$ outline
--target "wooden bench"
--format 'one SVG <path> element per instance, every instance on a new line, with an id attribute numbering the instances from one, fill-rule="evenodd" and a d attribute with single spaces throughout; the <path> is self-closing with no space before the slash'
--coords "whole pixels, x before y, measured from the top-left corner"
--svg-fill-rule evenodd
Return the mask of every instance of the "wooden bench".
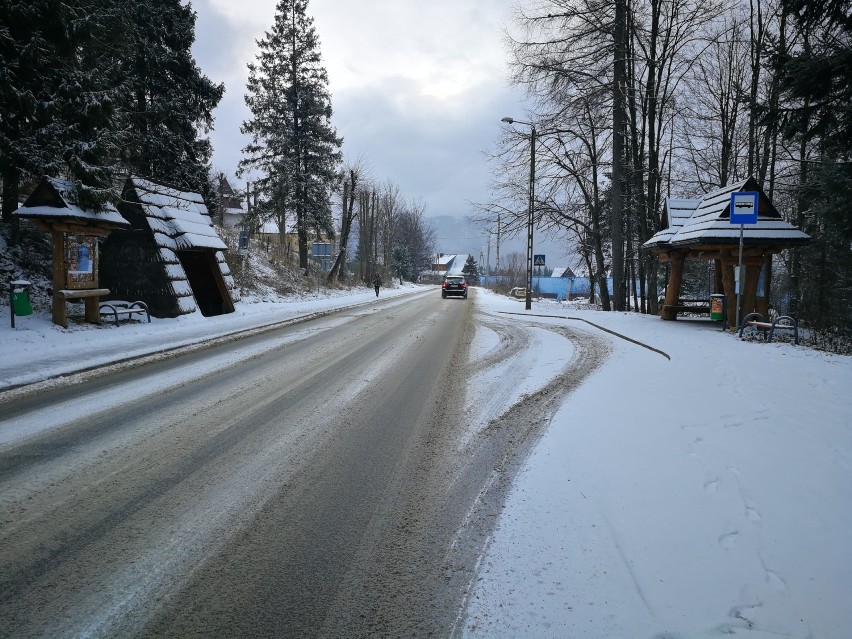
<path id="1" fill-rule="evenodd" d="M 109 295 L 110 289 L 98 288 L 96 289 L 84 289 L 76 290 L 64 289 L 54 291 L 52 308 L 53 322 L 66 328 L 68 328 L 66 302 L 70 300 L 79 299 L 83 299 L 85 304 L 85 321 L 98 324 L 100 323 L 100 314 L 98 306 L 98 301 L 100 297 Z"/>
<path id="2" fill-rule="evenodd" d="M 675 319 L 678 313 L 692 313 L 709 315 L 711 310 L 709 303 L 701 299 L 700 304 L 692 305 L 684 304 L 682 301 L 677 304 L 663 304 L 661 308 L 661 316 L 665 319 Z"/>
<path id="3" fill-rule="evenodd" d="M 147 305 L 143 302 L 139 301 L 132 302 L 116 300 L 108 300 L 99 304 L 99 311 L 100 315 L 110 316 L 114 319 L 116 326 L 118 326 L 120 316 L 132 319 L 132 315 L 136 314 L 145 315 L 149 324 L 151 321 Z"/>
<path id="4" fill-rule="evenodd" d="M 664 308 L 677 313 L 688 312 L 702 314 L 709 314 L 711 309 L 709 305 L 687 305 L 680 304 L 676 305 L 664 305 Z"/>
<path id="5" fill-rule="evenodd" d="M 761 313 L 751 313 L 744 317 L 739 330 L 739 337 L 742 338 L 743 332 L 748 326 L 764 332 L 767 343 L 772 341 L 775 331 L 779 329 L 794 331 L 794 341 L 797 346 L 799 341 L 797 320 L 789 316 L 780 316 L 771 322 L 766 322 Z"/>

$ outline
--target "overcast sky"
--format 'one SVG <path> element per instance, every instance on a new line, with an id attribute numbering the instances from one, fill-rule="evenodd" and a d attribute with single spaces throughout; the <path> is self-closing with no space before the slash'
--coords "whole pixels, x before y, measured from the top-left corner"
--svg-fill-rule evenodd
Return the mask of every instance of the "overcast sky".
<path id="1" fill-rule="evenodd" d="M 508 86 L 503 34 L 516 0 L 357 0 L 310 0 L 308 7 L 319 36 L 323 60 L 329 76 L 335 127 L 344 140 L 343 151 L 347 158 L 365 157 L 375 180 L 393 179 L 407 199 L 423 199 L 429 215 L 467 215 L 471 209 L 467 202 L 487 200 L 489 177 L 483 152 L 490 149 L 499 135 L 502 116 L 523 117 L 522 92 Z M 215 113 L 214 166 L 233 174 L 246 140 L 239 132 L 240 123 L 249 117 L 244 101 L 248 62 L 255 60 L 256 42 L 274 22 L 276 0 L 192 0 L 197 16 L 195 55 L 200 68 L 214 81 L 225 83 L 226 93 Z"/>

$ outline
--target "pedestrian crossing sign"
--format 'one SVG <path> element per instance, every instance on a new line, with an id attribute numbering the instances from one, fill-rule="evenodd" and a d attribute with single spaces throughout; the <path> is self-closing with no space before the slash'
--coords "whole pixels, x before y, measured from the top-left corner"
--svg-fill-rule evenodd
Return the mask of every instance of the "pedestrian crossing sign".
<path id="1" fill-rule="evenodd" d="M 541 254 L 543 255 L 535 255 L 534 258 L 534 265 L 537 266 L 545 266 L 545 255 Z"/>

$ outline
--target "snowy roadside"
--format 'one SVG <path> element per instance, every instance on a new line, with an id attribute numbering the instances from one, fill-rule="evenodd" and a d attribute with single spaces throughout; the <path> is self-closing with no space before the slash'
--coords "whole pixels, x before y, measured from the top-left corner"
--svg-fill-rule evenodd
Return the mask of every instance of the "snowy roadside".
<path id="1" fill-rule="evenodd" d="M 612 342 L 612 357 L 581 386 L 567 397 L 513 485 L 469 599 L 464 637 L 624 637 L 691 638 L 750 631 L 757 636 L 844 637 L 852 626 L 852 556 L 848 544 L 852 497 L 852 368 L 850 360 L 786 344 L 742 342 L 707 322 L 663 322 L 651 316 L 572 310 L 571 306 L 540 302 L 527 314 L 522 303 L 478 289 L 474 298 L 481 319 L 499 315 L 500 323 L 570 327 L 596 333 L 582 318 L 667 352 L 671 359 L 606 333 L 598 333 Z M 208 319 L 196 314 L 177 319 L 97 327 L 78 324 L 67 330 L 53 326 L 44 315 L 18 318 L 16 330 L 9 328 L 8 307 L 0 310 L 0 390 L 84 368 L 348 306 L 374 303 L 373 291 L 363 290 L 310 299 L 239 303 L 237 313 Z M 520 345 L 518 359 L 525 377 L 517 380 L 484 371 L 477 383 L 485 396 L 501 384 L 505 402 L 546 384 L 572 354 L 569 344 L 536 327 L 530 341 Z M 501 339 L 493 328 L 480 331 L 473 348 L 484 354 Z M 383 289 L 381 297 L 404 296 L 429 287 Z"/>
<path id="2" fill-rule="evenodd" d="M 343 291 L 330 290 L 324 294 L 277 299 L 266 301 L 248 296 L 238 304 L 234 313 L 206 318 L 198 312 L 172 319 L 151 318 L 151 322 L 124 322 L 118 327 L 106 320 L 99 326 L 74 321 L 66 330 L 51 323 L 49 312 L 16 318 L 16 328 L 12 330 L 8 305 L 0 306 L 0 391 L 24 384 L 29 384 L 72 372 L 167 350 L 189 346 L 232 334 L 256 329 L 339 309 L 373 303 L 376 299 L 373 289 L 354 289 Z M 422 290 L 422 286 L 405 285 L 392 288 L 382 288 L 381 299 L 394 298 Z"/>
<path id="3" fill-rule="evenodd" d="M 828 355 L 788 344 L 741 342 L 709 322 L 663 322 L 656 317 L 570 310 L 570 305 L 538 303 L 528 312 L 511 300 L 486 293 L 477 297 L 484 311 L 524 323 L 561 323 L 593 333 L 596 329 L 575 319 L 585 319 L 666 351 L 671 360 L 613 336 L 613 356 L 565 401 L 514 483 L 470 596 L 463 636 L 693 638 L 749 631 L 756 636 L 843 637 L 852 626 L 852 554 L 848 542 L 852 519 L 852 405 L 848 397 L 852 376 L 849 358 Z M 547 373 L 531 372 L 539 386 L 547 384 Z M 533 316 L 562 315 L 575 321 Z"/>

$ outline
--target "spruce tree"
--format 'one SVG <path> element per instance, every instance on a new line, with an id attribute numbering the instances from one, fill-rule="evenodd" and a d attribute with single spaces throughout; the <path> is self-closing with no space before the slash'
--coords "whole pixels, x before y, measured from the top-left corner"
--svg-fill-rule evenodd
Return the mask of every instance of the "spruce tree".
<path id="1" fill-rule="evenodd" d="M 116 106 L 120 83 L 115 47 L 121 40 L 122 23 L 116 0 L 78 0 L 63 2 L 48 0 L 0 0 L 0 163 L 3 185 L 2 218 L 8 222 L 17 205 L 20 181 L 46 175 L 66 177 L 75 181 L 74 195 L 82 207 L 96 209 L 112 197 L 111 189 L 117 150 L 121 139 L 120 128 L 115 124 Z"/>
<path id="2" fill-rule="evenodd" d="M 793 312 L 813 327 L 848 343 L 852 336 L 852 212 L 852 70 L 852 3 L 848 0 L 829 0 L 824 3 L 813 3 L 802 0 L 785 0 L 798 28 L 802 47 L 793 54 L 779 58 L 783 95 L 786 99 L 786 138 L 812 150 L 812 157 L 800 167 L 799 224 L 813 238 L 809 245 L 799 250 L 792 267 L 793 280 L 798 286 L 794 293 Z"/>
<path id="3" fill-rule="evenodd" d="M 127 18 L 131 32 L 125 44 L 124 69 L 126 81 L 123 104 L 130 140 L 123 160 L 131 171 L 210 197 L 211 190 L 209 177 L 211 168 L 212 147 L 208 138 L 203 136 L 213 127 L 213 111 L 224 94 L 224 84 L 216 84 L 201 72 L 192 55 L 191 48 L 195 39 L 196 14 L 191 6 L 179 0 L 141 0 L 126 4 Z"/>
<path id="4" fill-rule="evenodd" d="M 468 284 L 477 284 L 479 277 L 479 267 L 472 255 L 468 255 L 467 259 L 463 267 L 462 271 Z"/>
<path id="5" fill-rule="evenodd" d="M 319 42 L 312 18 L 307 15 L 307 0 L 279 0 L 273 26 L 258 43 L 259 50 L 256 63 L 250 63 L 246 100 L 253 117 L 240 127 L 253 140 L 243 150 L 245 156 L 240 165 L 240 171 L 255 169 L 261 174 L 253 183 L 266 210 L 289 210 L 295 212 L 298 236 L 300 268 L 307 268 L 308 231 L 324 231 L 329 237 L 334 235 L 330 203 L 330 192 L 337 180 L 336 170 L 341 158 L 340 147 L 342 142 L 330 122 L 332 111 L 326 70 L 322 65 Z"/>

